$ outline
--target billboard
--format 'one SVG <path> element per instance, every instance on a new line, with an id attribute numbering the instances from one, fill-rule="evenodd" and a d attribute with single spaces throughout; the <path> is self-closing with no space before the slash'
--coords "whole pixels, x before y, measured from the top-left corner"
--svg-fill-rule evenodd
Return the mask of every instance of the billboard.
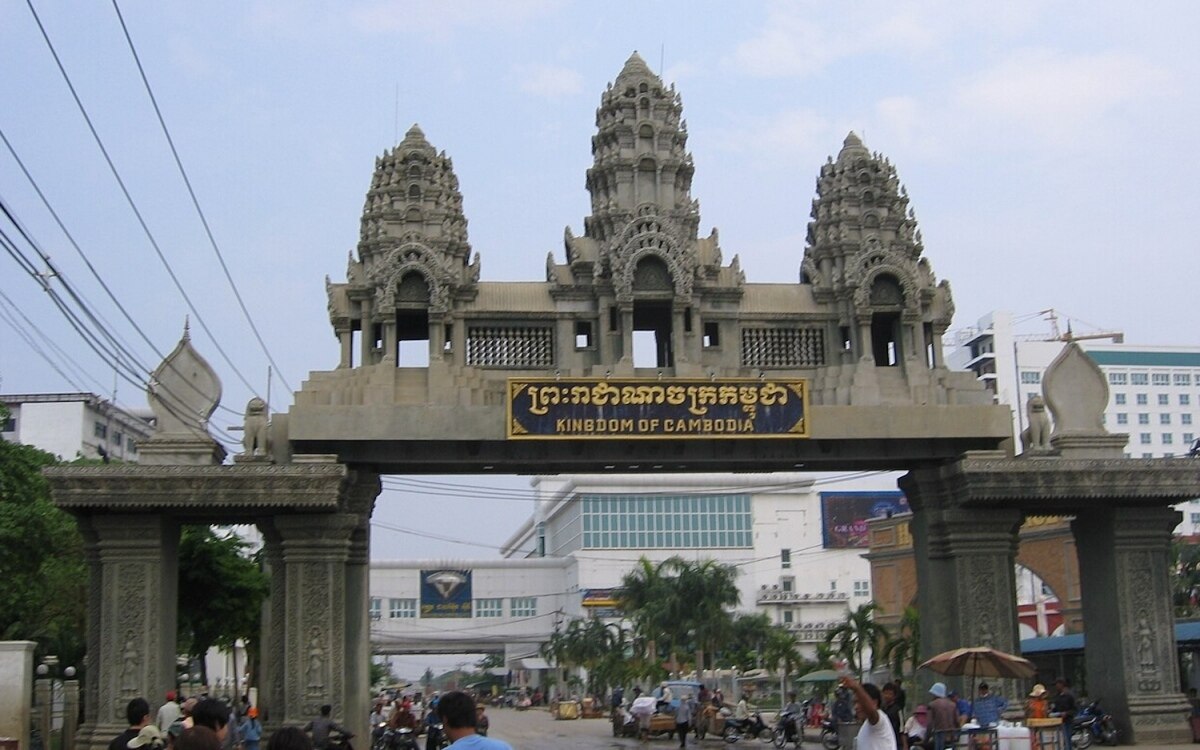
<path id="1" fill-rule="evenodd" d="M 801 379 L 714 378 L 710 379 L 568 378 L 540 379 L 510 378 L 508 382 L 507 439 L 624 439 L 807 438 L 809 434 L 807 419 L 808 381 Z"/>
<path id="2" fill-rule="evenodd" d="M 462 569 L 420 570 L 420 588 L 421 594 L 420 617 L 432 619 L 447 618 L 472 618 L 472 574 L 470 570 Z"/>
<path id="3" fill-rule="evenodd" d="M 867 525 L 868 519 L 910 512 L 907 500 L 900 490 L 888 491 L 820 492 L 822 516 L 823 544 L 826 549 L 849 548 L 867 548 L 869 544 Z"/>

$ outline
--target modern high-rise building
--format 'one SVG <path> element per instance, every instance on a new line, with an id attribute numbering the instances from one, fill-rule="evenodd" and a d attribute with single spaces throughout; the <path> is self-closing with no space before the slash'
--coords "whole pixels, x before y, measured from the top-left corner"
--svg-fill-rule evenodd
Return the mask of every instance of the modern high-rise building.
<path id="1" fill-rule="evenodd" d="M 85 459 L 108 459 L 126 462 L 138 462 L 137 443 L 150 437 L 153 427 L 150 410 L 136 411 L 126 410 L 99 396 L 89 393 L 50 393 L 46 394 L 14 394 L 0 395 L 0 402 L 9 410 L 9 416 L 0 427 L 0 439 L 29 445 L 56 455 L 62 460 Z"/>

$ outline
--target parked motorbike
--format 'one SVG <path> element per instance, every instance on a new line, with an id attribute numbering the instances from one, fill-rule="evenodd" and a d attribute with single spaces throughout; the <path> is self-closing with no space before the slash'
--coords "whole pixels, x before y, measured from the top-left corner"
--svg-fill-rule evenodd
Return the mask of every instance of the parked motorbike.
<path id="1" fill-rule="evenodd" d="M 837 750 L 841 747 L 838 723 L 833 717 L 827 717 L 821 721 L 821 744 L 825 750 Z"/>
<path id="2" fill-rule="evenodd" d="M 1094 741 L 1100 744 L 1113 745 L 1118 744 L 1117 731 L 1112 716 L 1104 712 L 1098 701 L 1093 701 L 1078 711 L 1072 720 L 1071 738 L 1072 746 L 1075 750 L 1086 750 Z"/>
<path id="3" fill-rule="evenodd" d="M 773 740 L 776 747 L 783 748 L 790 741 L 799 747 L 802 740 L 802 733 L 799 724 L 800 716 L 790 711 L 783 711 L 779 716 L 775 727 Z"/>
<path id="4" fill-rule="evenodd" d="M 765 723 L 759 712 L 753 712 L 748 720 L 742 721 L 727 719 L 723 732 L 723 738 L 726 743 L 735 743 L 744 738 L 755 739 L 766 742 L 775 742 L 775 731 Z"/>
<path id="5" fill-rule="evenodd" d="M 413 729 L 407 727 L 397 728 L 390 728 L 385 724 L 380 724 L 376 730 L 379 734 L 373 733 L 375 739 L 373 745 L 373 750 L 419 750 Z"/>

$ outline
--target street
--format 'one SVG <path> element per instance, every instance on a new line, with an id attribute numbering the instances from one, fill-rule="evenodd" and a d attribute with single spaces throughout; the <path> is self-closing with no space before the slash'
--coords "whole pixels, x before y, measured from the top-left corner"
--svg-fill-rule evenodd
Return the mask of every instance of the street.
<path id="1" fill-rule="evenodd" d="M 616 738 L 612 736 L 612 724 L 606 719 L 555 720 L 547 709 L 520 710 L 489 708 L 487 712 L 491 722 L 489 736 L 504 740 L 516 750 L 547 750 L 567 747 L 588 750 L 615 748 L 639 748 L 668 750 L 678 747 L 678 739 L 667 739 L 665 735 L 644 743 L 634 738 Z M 693 735 L 688 741 L 689 747 L 709 747 L 715 750 L 726 745 L 717 737 L 709 737 L 698 744 Z M 767 742 L 745 741 L 736 745 L 764 749 L 771 747 Z"/>

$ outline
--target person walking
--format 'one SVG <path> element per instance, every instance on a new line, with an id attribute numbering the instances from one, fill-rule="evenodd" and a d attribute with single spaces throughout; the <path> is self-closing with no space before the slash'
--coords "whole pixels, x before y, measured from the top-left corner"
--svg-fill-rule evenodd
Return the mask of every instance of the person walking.
<path id="1" fill-rule="evenodd" d="M 351 739 L 354 734 L 331 719 L 332 705 L 326 704 L 320 707 L 320 716 L 309 722 L 303 727 L 303 731 L 310 733 L 315 750 L 328 750 L 331 744 L 331 734 L 335 732 L 339 733 L 343 739 Z"/>
<path id="2" fill-rule="evenodd" d="M 129 701 L 126 707 L 125 715 L 129 724 L 128 728 L 112 739 L 108 746 L 108 750 L 128 750 L 128 743 L 135 738 L 144 727 L 151 724 L 150 707 L 148 701 L 144 698 L 138 697 Z"/>
<path id="3" fill-rule="evenodd" d="M 696 703 L 693 699 L 691 692 L 682 695 L 675 716 L 676 730 L 679 737 L 679 744 L 680 748 L 684 748 L 686 744 L 687 735 L 696 712 Z"/>
<path id="4" fill-rule="evenodd" d="M 935 682 L 928 691 L 935 699 L 929 703 L 929 727 L 925 740 L 925 747 L 931 749 L 937 747 L 939 731 L 947 733 L 943 738 L 943 744 L 953 746 L 957 741 L 956 731 L 960 725 L 960 716 L 956 703 L 948 697 L 948 692 L 945 684 L 941 682 Z"/>
<path id="5" fill-rule="evenodd" d="M 840 679 L 841 686 L 849 690 L 854 695 L 854 706 L 855 718 L 863 722 L 855 739 L 855 750 L 898 750 L 896 735 L 891 723 L 881 709 L 882 697 L 880 690 L 874 685 L 869 683 L 864 684 L 857 681 L 852 676 L 846 675 Z"/>
<path id="6" fill-rule="evenodd" d="M 452 743 L 448 746 L 453 750 L 512 750 L 511 746 L 501 741 L 479 734 L 476 725 L 476 706 L 474 700 L 462 691 L 451 691 L 441 697 L 437 709 L 447 737 Z"/>
<path id="7" fill-rule="evenodd" d="M 180 705 L 177 701 L 177 695 L 175 690 L 166 691 L 165 701 L 159 708 L 156 714 L 155 721 L 156 726 L 165 734 L 169 728 L 182 714 L 182 710 Z"/>
<path id="8" fill-rule="evenodd" d="M 256 706 L 250 706 L 247 710 L 245 716 L 239 726 L 239 730 L 243 745 L 245 750 L 259 750 L 262 733 L 262 727 L 258 717 L 258 710 Z"/>

